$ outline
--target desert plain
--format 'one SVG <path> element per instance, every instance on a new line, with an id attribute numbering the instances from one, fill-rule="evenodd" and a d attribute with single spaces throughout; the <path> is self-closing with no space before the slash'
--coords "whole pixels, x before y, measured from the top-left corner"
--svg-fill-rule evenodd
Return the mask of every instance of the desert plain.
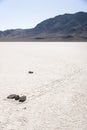
<path id="1" fill-rule="evenodd" d="M 1 42 L 0 45 L 0 130 L 87 130 L 87 43 L 85 42 L 29 42 Z M 26 95 L 27 98 L 25 102 L 22 103 L 18 101 L 7 99 L 7 96 L 11 94 Z M 29 71 L 33 71 L 33 74 L 28 73 Z"/>

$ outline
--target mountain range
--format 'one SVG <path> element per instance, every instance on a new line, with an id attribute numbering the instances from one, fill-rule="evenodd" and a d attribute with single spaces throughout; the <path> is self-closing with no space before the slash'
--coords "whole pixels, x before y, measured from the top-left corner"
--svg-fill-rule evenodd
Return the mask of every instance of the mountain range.
<path id="1" fill-rule="evenodd" d="M 50 41 L 48 42 L 55 41 L 87 41 L 87 12 L 76 12 L 78 13 L 70 14 L 59 15 L 53 18 L 48 19 L 43 21 L 35 26 L 34 28 L 30 29 L 13 29 L 2 31 L 0 31 L 0 41 L 26 41 L 24 42 L 31 41 Z"/>

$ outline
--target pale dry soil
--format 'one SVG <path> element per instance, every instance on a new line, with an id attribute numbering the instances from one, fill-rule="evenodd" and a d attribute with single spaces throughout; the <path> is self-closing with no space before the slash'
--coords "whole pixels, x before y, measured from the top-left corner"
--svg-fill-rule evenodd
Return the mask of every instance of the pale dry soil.
<path id="1" fill-rule="evenodd" d="M 62 43 L 57 43 L 59 42 L 53 43 L 34 43 L 30 42 L 24 43 L 18 42 L 8 42 L 4 43 L 0 43 L 0 130 L 87 130 L 87 43 L 80 43 L 82 42 L 76 43 L 66 43 L 68 42 Z M 22 103 L 17 102 L 19 101 L 11 100 L 6 98 L 9 94 L 13 94 L 26 95 L 28 100 Z M 29 74 L 28 71 L 33 71 L 33 74 Z"/>

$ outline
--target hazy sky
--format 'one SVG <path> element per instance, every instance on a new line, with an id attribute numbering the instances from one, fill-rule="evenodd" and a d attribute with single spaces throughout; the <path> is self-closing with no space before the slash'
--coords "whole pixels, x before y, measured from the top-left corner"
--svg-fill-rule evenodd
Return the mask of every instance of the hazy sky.
<path id="1" fill-rule="evenodd" d="M 68 13 L 72 13 L 80 11 L 84 11 L 87 12 L 87 0 L 0 0 L 0 30 L 10 29 L 21 28 L 31 28 L 35 26 L 40 22 L 48 18 L 50 18 L 60 14 Z"/>

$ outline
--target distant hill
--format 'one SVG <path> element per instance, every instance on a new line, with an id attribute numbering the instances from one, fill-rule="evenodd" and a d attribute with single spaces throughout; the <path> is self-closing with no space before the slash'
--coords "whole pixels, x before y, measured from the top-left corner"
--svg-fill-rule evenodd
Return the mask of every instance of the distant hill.
<path id="1" fill-rule="evenodd" d="M 59 15 L 53 18 L 48 19 L 40 23 L 35 27 L 31 29 L 18 29 L 12 30 L 0 31 L 0 41 L 87 41 L 87 13 L 85 12 L 80 12 L 73 14 L 69 14 Z"/>

